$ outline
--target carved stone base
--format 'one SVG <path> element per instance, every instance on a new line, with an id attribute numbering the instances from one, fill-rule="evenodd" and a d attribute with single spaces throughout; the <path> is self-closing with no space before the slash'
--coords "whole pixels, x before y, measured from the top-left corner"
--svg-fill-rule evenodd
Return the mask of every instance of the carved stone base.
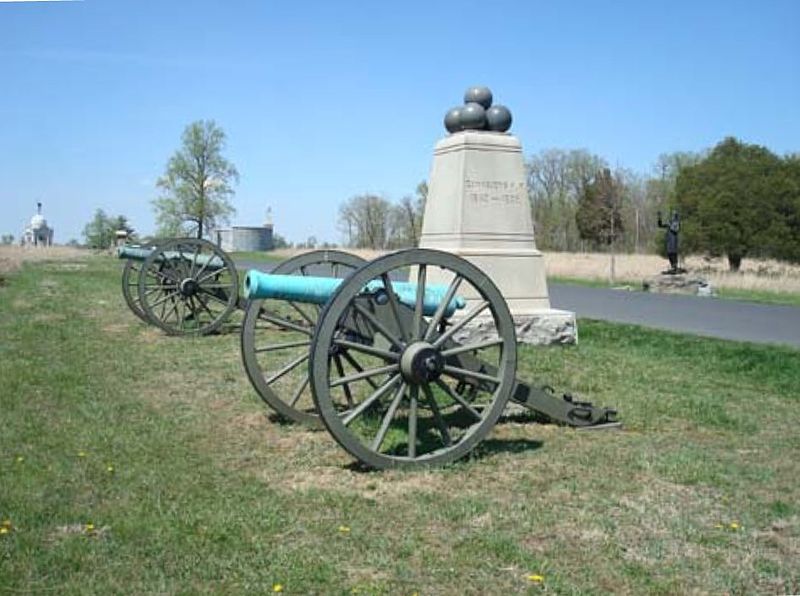
<path id="1" fill-rule="evenodd" d="M 514 316 L 516 334 L 518 343 L 533 345 L 573 345 L 578 343 L 578 333 L 575 313 L 556 309 L 544 309 L 534 314 Z M 474 343 L 489 340 L 497 337 L 496 331 L 491 319 L 479 317 L 454 335 L 454 340 L 460 343 Z"/>
<path id="2" fill-rule="evenodd" d="M 643 281 L 643 290 L 658 293 L 670 293 L 685 294 L 701 296 L 715 296 L 716 292 L 709 282 L 705 279 L 698 276 L 686 273 L 682 274 L 675 274 L 665 273 Z"/>

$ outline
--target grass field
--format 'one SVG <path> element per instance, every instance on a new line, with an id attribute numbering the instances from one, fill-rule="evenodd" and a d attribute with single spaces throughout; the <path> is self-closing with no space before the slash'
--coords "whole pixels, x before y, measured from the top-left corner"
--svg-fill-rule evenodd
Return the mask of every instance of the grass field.
<path id="1" fill-rule="evenodd" d="M 242 370 L 236 331 L 199 339 L 171 339 L 138 321 L 125 307 L 119 289 L 120 263 L 109 257 L 90 256 L 27 264 L 6 276 L 0 298 L 0 593 L 246 593 L 421 594 L 578 593 L 797 593 L 800 586 L 800 351 L 681 336 L 582 320 L 580 347 L 522 350 L 519 376 L 543 380 L 619 410 L 626 427 L 620 432 L 587 433 L 516 419 L 503 422 L 470 460 L 426 472 L 364 472 L 325 434 L 274 421 L 251 389 Z"/>

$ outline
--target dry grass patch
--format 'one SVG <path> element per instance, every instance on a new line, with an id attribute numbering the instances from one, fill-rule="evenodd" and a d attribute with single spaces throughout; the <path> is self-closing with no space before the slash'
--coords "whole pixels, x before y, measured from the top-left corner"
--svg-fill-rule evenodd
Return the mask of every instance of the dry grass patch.
<path id="1" fill-rule="evenodd" d="M 21 267 L 23 263 L 30 262 L 59 261 L 81 259 L 88 257 L 92 254 L 89 250 L 63 246 L 39 247 L 0 246 L 0 274 L 13 272 Z M 69 267 L 74 267 L 74 265 L 69 265 Z"/>
<path id="2" fill-rule="evenodd" d="M 800 266 L 773 260 L 744 259 L 740 272 L 734 273 L 729 271 L 726 259 L 719 258 L 713 259 L 696 256 L 691 256 L 684 259 L 683 265 L 692 273 L 706 277 L 714 287 L 742 290 L 754 290 L 793 293 L 800 293 Z M 547 275 L 555 277 L 574 278 L 606 282 L 609 278 L 610 255 L 600 253 L 573 253 L 547 252 L 545 256 Z M 657 255 L 617 254 L 615 258 L 616 280 L 639 283 L 645 279 L 651 278 L 668 267 L 667 260 Z"/>

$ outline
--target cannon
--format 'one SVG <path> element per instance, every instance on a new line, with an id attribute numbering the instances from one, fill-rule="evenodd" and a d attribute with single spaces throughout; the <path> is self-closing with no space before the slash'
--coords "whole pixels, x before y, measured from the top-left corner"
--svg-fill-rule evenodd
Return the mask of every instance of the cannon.
<path id="1" fill-rule="evenodd" d="M 246 309 L 245 301 L 239 297 L 238 272 L 230 256 L 219 247 L 205 240 L 185 238 L 169 240 L 158 244 L 142 245 L 125 245 L 117 249 L 118 258 L 125 260 L 122 277 L 122 290 L 126 303 L 134 314 L 145 322 L 155 325 L 172 335 L 204 335 L 217 331 L 230 317 L 235 309 Z M 333 250 L 318 250 L 291 258 L 277 266 L 273 272 L 285 275 L 305 275 L 312 271 L 317 275 L 345 275 L 362 264 L 363 260 L 353 255 Z M 256 375 L 259 368 L 256 364 L 250 367 Z"/>
<path id="2" fill-rule="evenodd" d="M 144 321 L 155 325 L 171 335 L 204 335 L 218 330 L 239 305 L 237 269 L 228 254 L 210 242 L 201 239 L 175 238 L 154 245 L 136 246 L 126 245 L 118 248 L 117 255 L 126 261 L 122 277 L 122 289 L 126 302 L 134 314 Z"/>
<path id="3" fill-rule="evenodd" d="M 511 401 L 532 411 L 537 419 L 585 429 L 618 428 L 615 409 L 599 407 L 516 378 L 517 348 L 513 319 L 501 294 L 489 277 L 473 264 L 452 254 L 428 249 L 413 249 L 390 254 L 365 264 L 349 263 L 349 276 L 286 275 L 248 271 L 242 295 L 249 300 L 241 337 L 242 356 L 249 378 L 261 397 L 281 415 L 295 421 L 324 426 L 341 446 L 362 463 L 375 469 L 406 468 L 446 464 L 467 455 L 491 430 Z"/>

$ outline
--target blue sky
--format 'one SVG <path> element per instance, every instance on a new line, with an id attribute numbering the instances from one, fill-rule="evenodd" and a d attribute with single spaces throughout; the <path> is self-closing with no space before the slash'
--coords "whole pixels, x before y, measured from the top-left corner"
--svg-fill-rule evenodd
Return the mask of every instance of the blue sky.
<path id="1" fill-rule="evenodd" d="M 127 215 L 143 234 L 154 230 L 150 200 L 158 194 L 154 185 L 189 121 L 214 118 L 228 134 L 227 155 L 241 172 L 234 224 L 262 223 L 268 205 L 273 209 L 277 232 L 291 239 L 340 240 L 335 226 L 338 204 L 354 194 L 374 191 L 396 200 L 428 176 L 433 145 L 445 134 L 441 118 L 471 84 L 486 84 L 514 114 L 513 129 L 528 155 L 547 147 L 586 148 L 619 165 L 647 172 L 661 152 L 704 149 L 730 134 L 781 153 L 800 151 L 800 1 L 616 2 L 467 1 L 387 2 L 156 1 L 87 0 L 80 2 L 0 3 L 0 232 L 18 235 L 40 199 L 61 243 L 77 237 L 96 208 Z"/>

